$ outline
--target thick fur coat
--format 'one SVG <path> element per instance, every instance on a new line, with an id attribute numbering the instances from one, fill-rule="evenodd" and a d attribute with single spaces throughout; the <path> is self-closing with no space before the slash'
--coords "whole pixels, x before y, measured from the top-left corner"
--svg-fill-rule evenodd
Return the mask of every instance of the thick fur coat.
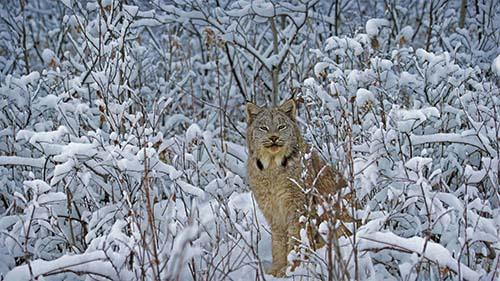
<path id="1" fill-rule="evenodd" d="M 299 235 L 300 227 L 299 218 L 308 202 L 303 190 L 314 187 L 321 194 L 335 193 L 345 185 L 345 181 L 339 173 L 326 164 L 316 152 L 311 152 L 305 144 L 296 120 L 296 106 L 294 100 L 290 100 L 276 108 L 262 108 L 250 103 L 246 104 L 247 124 L 247 142 L 249 154 L 247 165 L 247 173 L 250 185 L 257 202 L 271 228 L 272 236 L 272 249 L 273 263 L 271 268 L 268 272 L 276 276 L 283 276 L 286 270 L 288 253 L 292 250 Z"/>

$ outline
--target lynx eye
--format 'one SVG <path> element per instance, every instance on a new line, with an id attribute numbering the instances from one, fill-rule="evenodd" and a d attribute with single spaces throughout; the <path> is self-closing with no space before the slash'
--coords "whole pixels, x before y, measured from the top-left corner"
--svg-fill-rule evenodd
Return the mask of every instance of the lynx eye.
<path id="1" fill-rule="evenodd" d="M 261 126 L 258 128 L 262 131 L 266 132 L 270 129 L 266 126 Z"/>
<path id="2" fill-rule="evenodd" d="M 282 124 L 278 126 L 278 130 L 281 131 L 286 129 L 287 127 L 287 125 L 283 124 Z"/>

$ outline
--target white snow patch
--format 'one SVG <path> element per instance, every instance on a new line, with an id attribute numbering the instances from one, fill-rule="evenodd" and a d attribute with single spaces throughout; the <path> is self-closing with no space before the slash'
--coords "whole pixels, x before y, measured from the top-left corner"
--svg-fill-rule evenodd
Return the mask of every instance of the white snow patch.
<path id="1" fill-rule="evenodd" d="M 48 64 L 55 58 L 55 54 L 52 50 L 48 49 L 44 49 L 42 53 L 42 56 L 44 63 Z"/>
<path id="2" fill-rule="evenodd" d="M 410 169 L 416 171 L 418 171 L 422 169 L 423 167 L 432 163 L 432 158 L 418 157 L 413 157 L 405 163 L 405 166 Z"/>
<path id="3" fill-rule="evenodd" d="M 498 76 L 500 77 L 500 55 L 498 55 L 494 60 L 491 66 L 492 71 Z"/>
<path id="4" fill-rule="evenodd" d="M 57 108 L 57 104 L 59 100 L 59 99 L 56 95 L 50 94 L 48 95 L 40 98 L 38 104 L 41 106 L 45 106 L 49 108 Z"/>
<path id="5" fill-rule="evenodd" d="M 346 37 L 342 38 L 336 37 L 338 36 L 334 36 L 329 38 L 326 40 L 326 45 L 324 49 L 326 51 L 330 51 L 337 55 L 345 55 L 347 51 L 347 50 L 351 50 L 354 54 L 356 56 L 358 56 L 362 54 L 363 50 L 361 43 L 354 39 Z"/>
<path id="6" fill-rule="evenodd" d="M 409 251 L 423 256 L 427 259 L 434 262 L 442 267 L 446 267 L 457 273 L 460 265 L 461 276 L 466 280 L 476 281 L 480 279 L 480 274 L 455 259 L 452 255 L 446 248 L 439 244 L 431 241 L 426 241 L 426 239 L 419 237 L 404 238 L 396 235 L 390 232 L 376 232 L 374 233 L 360 235 L 361 242 L 360 245 L 360 250 L 372 251 L 376 249 L 380 249 L 382 250 L 388 246 L 396 249 L 400 249 L 404 251 Z"/>
<path id="7" fill-rule="evenodd" d="M 45 157 L 37 158 L 24 157 L 14 156 L 0 156 L 0 166 L 14 165 L 17 166 L 29 166 L 39 168 L 43 168 L 46 161 Z"/>
<path id="8" fill-rule="evenodd" d="M 44 181 L 40 180 L 36 179 L 38 180 L 24 181 L 23 183 L 25 192 L 30 189 L 34 191 L 37 194 L 41 194 L 47 192 L 51 190 L 51 187 Z"/>
<path id="9" fill-rule="evenodd" d="M 373 37 L 377 36 L 382 28 L 390 26 L 389 21 L 385 19 L 380 18 L 376 18 L 374 19 L 369 19 L 366 23 L 366 27 L 365 25 L 366 31 L 366 32 L 369 36 Z"/>
<path id="10" fill-rule="evenodd" d="M 476 171 L 472 166 L 468 165 L 466 165 L 464 173 L 464 177 L 466 178 L 467 182 L 467 183 L 472 184 L 481 182 L 487 174 L 487 171 L 483 169 L 483 170 Z"/>
<path id="11" fill-rule="evenodd" d="M 195 123 L 194 123 L 187 129 L 186 134 L 186 143 L 190 143 L 195 139 L 202 136 L 202 132 L 199 126 Z"/>
<path id="12" fill-rule="evenodd" d="M 89 158 L 97 154 L 97 150 L 94 148 L 98 145 L 97 144 L 85 143 L 74 143 L 72 142 L 63 147 L 62 152 L 60 155 L 56 155 L 54 158 L 55 161 L 60 162 L 64 162 L 68 160 L 70 158 L 77 156 L 85 156 Z"/>
<path id="13" fill-rule="evenodd" d="M 304 85 L 308 87 L 311 87 L 315 85 L 315 79 L 311 77 L 307 78 L 304 81 Z"/>
<path id="14" fill-rule="evenodd" d="M 133 280 L 133 274 L 125 274 L 125 272 L 130 273 L 125 269 L 121 269 L 120 276 L 117 276 L 113 266 L 108 260 L 107 255 L 102 251 L 98 250 L 93 252 L 76 255 L 65 255 L 57 259 L 51 261 L 47 261 L 39 259 L 32 261 L 28 264 L 22 265 L 15 268 L 6 274 L 5 280 L 15 280 L 20 281 L 37 279 L 47 274 L 54 275 L 70 271 L 77 272 L 85 272 L 97 274 L 111 280 Z"/>
<path id="15" fill-rule="evenodd" d="M 358 107 L 361 107 L 371 102 L 372 103 L 374 103 L 376 101 L 374 96 L 372 92 L 366 89 L 362 88 L 361 88 L 357 90 L 356 95 L 356 103 Z"/>
<path id="16" fill-rule="evenodd" d="M 72 6 L 72 0 L 61 0 L 62 3 L 69 8 L 73 7 Z"/>
<path id="17" fill-rule="evenodd" d="M 125 11 L 132 16 L 136 16 L 138 11 L 138 6 L 132 5 L 123 5 L 123 7 L 124 11 Z"/>
<path id="18" fill-rule="evenodd" d="M 184 181 L 181 180 L 177 180 L 176 182 L 184 192 L 200 197 L 204 196 L 205 192 L 201 189 Z"/>
<path id="19" fill-rule="evenodd" d="M 409 41 L 412 37 L 414 33 L 414 31 L 412 27 L 410 26 L 405 26 L 405 27 L 401 29 L 398 35 L 398 40 L 404 39 L 405 41 Z"/>
<path id="20" fill-rule="evenodd" d="M 439 110 L 435 107 L 424 107 L 426 108 L 414 109 L 400 109 L 396 108 L 392 110 L 390 114 L 391 114 L 396 121 L 399 131 L 404 132 L 409 132 L 413 129 L 417 127 L 427 120 L 428 120 L 432 117 L 435 118 L 439 118 L 440 114 Z"/>
<path id="21" fill-rule="evenodd" d="M 55 185 L 67 175 L 72 170 L 75 165 L 76 164 L 74 160 L 70 158 L 65 162 L 61 164 L 55 166 L 54 171 L 54 175 L 52 179 L 51 180 L 50 185 L 53 186 Z"/>
<path id="22" fill-rule="evenodd" d="M 68 133 L 68 129 L 64 126 L 60 126 L 56 131 L 44 132 L 37 132 L 33 134 L 29 141 L 33 146 L 37 143 L 57 143 L 62 137 Z"/>
<path id="23" fill-rule="evenodd" d="M 330 66 L 330 63 L 324 62 L 318 62 L 314 67 L 314 73 L 317 77 L 321 76 L 321 73 Z"/>

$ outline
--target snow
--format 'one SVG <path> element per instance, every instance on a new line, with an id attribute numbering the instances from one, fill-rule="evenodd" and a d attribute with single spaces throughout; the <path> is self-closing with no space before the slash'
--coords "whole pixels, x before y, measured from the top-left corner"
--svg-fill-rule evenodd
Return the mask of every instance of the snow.
<path id="1" fill-rule="evenodd" d="M 143 148 L 136 153 L 135 158 L 136 159 L 141 162 L 143 162 L 145 158 L 150 159 L 156 154 L 156 150 L 153 148 L 149 147 L 147 148 Z"/>
<path id="2" fill-rule="evenodd" d="M 403 71 L 400 75 L 400 77 L 399 82 L 401 86 L 408 86 L 417 85 L 418 81 L 417 75 L 409 73 L 405 71 Z"/>
<path id="3" fill-rule="evenodd" d="M 14 165 L 21 166 L 30 166 L 39 168 L 43 168 L 44 164 L 46 161 L 45 157 L 37 158 L 24 157 L 14 156 L 0 156 L 0 166 Z"/>
<path id="4" fill-rule="evenodd" d="M 132 5 L 123 5 L 123 8 L 126 12 L 127 13 L 132 16 L 136 16 L 138 13 L 138 9 L 140 9 L 136 6 Z"/>
<path id="5" fill-rule="evenodd" d="M 44 49 L 42 53 L 42 57 L 45 63 L 48 64 L 55 58 L 55 54 L 52 50 L 48 49 Z"/>
<path id="6" fill-rule="evenodd" d="M 14 78 L 10 77 L 8 78 L 11 78 L 11 82 L 19 87 L 24 91 L 28 91 L 28 85 L 33 85 L 37 84 L 37 83 L 40 78 L 40 74 L 38 71 L 34 71 L 26 75 L 22 75 L 22 76 L 18 78 Z"/>
<path id="7" fill-rule="evenodd" d="M 54 174 L 52 179 L 51 180 L 50 185 L 55 185 L 69 174 L 75 166 L 76 164 L 74 160 L 73 159 L 69 159 L 64 162 L 64 163 L 56 165 L 54 169 Z"/>
<path id="8" fill-rule="evenodd" d="M 132 160 L 124 158 L 124 159 L 119 160 L 117 161 L 117 165 L 120 170 L 124 172 L 135 172 L 139 173 L 143 171 L 144 171 L 144 164 L 141 163 L 135 160 Z"/>
<path id="9" fill-rule="evenodd" d="M 149 19 L 145 18 L 147 19 L 141 19 L 133 22 L 130 26 L 131 28 L 146 27 L 144 26 L 152 27 L 157 26 L 161 24 L 162 23 L 155 19 Z"/>
<path id="10" fill-rule="evenodd" d="M 62 3 L 69 8 L 73 7 L 72 6 L 72 0 L 62 0 Z"/>
<path id="11" fill-rule="evenodd" d="M 412 170 L 417 171 L 421 171 L 424 166 L 428 166 L 431 162 L 432 164 L 432 160 L 431 158 L 419 157 L 413 157 L 412 159 L 408 160 L 405 164 L 406 167 Z"/>
<path id="12" fill-rule="evenodd" d="M 52 192 L 48 194 L 43 194 L 39 195 L 37 199 L 37 203 L 41 206 L 48 205 L 46 206 L 51 206 L 57 203 L 65 203 L 67 199 L 67 195 L 65 193 L 59 192 Z"/>
<path id="13" fill-rule="evenodd" d="M 464 279 L 474 281 L 480 279 L 480 275 L 462 263 L 458 262 L 446 248 L 439 244 L 429 241 L 425 241 L 425 239 L 420 237 L 403 238 L 389 232 L 384 233 L 380 232 L 376 232 L 360 236 L 361 241 L 361 250 L 378 248 L 383 249 L 387 247 L 391 247 L 397 250 L 418 254 L 442 267 L 446 267 L 457 273 L 459 269 Z"/>
<path id="14" fill-rule="evenodd" d="M 376 101 L 374 96 L 372 92 L 366 89 L 362 88 L 360 89 L 358 89 L 356 93 L 356 103 L 358 107 L 362 107 L 368 104 L 373 103 Z"/>
<path id="15" fill-rule="evenodd" d="M 202 136 L 202 132 L 200 128 L 197 124 L 192 124 L 186 131 L 186 142 L 189 143 L 190 143 L 195 139 L 201 136 Z"/>
<path id="16" fill-rule="evenodd" d="M 371 58 L 371 63 L 372 63 L 380 69 L 380 70 L 385 71 L 389 70 L 393 67 L 393 63 L 390 60 L 377 58 L 373 58 L 372 60 Z"/>
<path id="17" fill-rule="evenodd" d="M 54 157 L 54 160 L 60 162 L 64 162 L 73 157 L 78 156 L 82 157 L 83 156 L 90 158 L 97 154 L 97 150 L 95 149 L 97 145 L 96 144 L 84 143 L 75 143 L 73 142 L 66 145 L 62 148 L 62 153 Z"/>
<path id="18" fill-rule="evenodd" d="M 418 145 L 427 143 L 444 142 L 461 143 L 473 146 L 483 151 L 487 151 L 487 148 L 482 144 L 477 136 L 472 135 L 468 136 L 464 136 L 460 134 L 450 133 L 435 133 L 437 134 L 421 135 L 411 135 L 410 138 L 414 145 Z"/>
<path id="19" fill-rule="evenodd" d="M 113 269 L 112 264 L 106 261 L 107 257 L 103 251 L 94 251 L 94 252 L 77 255 L 65 255 L 57 259 L 51 261 L 39 260 L 32 261 L 29 266 L 27 265 L 19 266 L 12 270 L 5 276 L 5 280 L 27 281 L 32 280 L 32 276 L 37 279 L 45 275 L 53 275 L 59 273 L 68 271 L 79 272 L 90 272 L 114 280 L 118 280 L 121 278 L 127 278 L 127 280 L 131 280 L 133 274 L 117 276 Z"/>
<path id="20" fill-rule="evenodd" d="M 198 251 L 190 245 L 190 242 L 196 238 L 198 234 L 198 225 L 192 225 L 184 228 L 179 234 L 174 241 L 172 249 L 170 254 L 172 257 L 167 265 L 168 279 L 173 279 L 180 274 L 178 270 L 182 270 L 184 264 L 195 254 L 193 251 Z"/>
<path id="21" fill-rule="evenodd" d="M 363 52 L 363 48 L 361 43 L 357 41 L 347 37 L 342 38 L 335 36 L 328 38 L 326 41 L 325 51 L 333 51 L 334 54 L 346 54 L 347 49 L 348 50 L 352 51 L 355 56 L 360 56 Z"/>
<path id="22" fill-rule="evenodd" d="M 254 1 L 256 2 L 252 2 L 251 7 L 252 10 L 258 15 L 264 17 L 271 17 L 274 15 L 275 9 L 274 5 L 273 3 L 269 3 Z"/>
<path id="23" fill-rule="evenodd" d="M 476 171 L 472 166 L 468 165 L 466 165 L 464 172 L 464 176 L 469 184 L 478 183 L 482 181 L 485 177 L 487 173 L 486 170 L 484 170 Z"/>
<path id="24" fill-rule="evenodd" d="M 314 86 L 315 82 L 315 79 L 311 77 L 306 79 L 305 79 L 303 83 L 305 86 L 310 87 Z"/>
<path id="25" fill-rule="evenodd" d="M 402 28 L 399 33 L 400 41 L 402 37 L 403 38 L 407 41 L 409 41 L 412 37 L 414 33 L 414 31 L 412 27 L 410 26 L 406 26 Z"/>
<path id="26" fill-rule="evenodd" d="M 318 77 L 320 77 L 322 72 L 330 66 L 330 64 L 325 62 L 319 62 L 321 63 L 317 63 L 314 67 L 314 74 Z"/>
<path id="27" fill-rule="evenodd" d="M 176 183 L 180 186 L 181 190 L 189 194 L 197 196 L 204 196 L 204 191 L 197 187 L 181 180 L 177 180 Z"/>
<path id="28" fill-rule="evenodd" d="M 500 55 L 498 55 L 493 61 L 492 66 L 491 64 L 491 69 L 496 75 L 500 77 Z"/>
<path id="29" fill-rule="evenodd" d="M 439 118 L 440 114 L 439 110 L 434 107 L 425 107 L 427 108 L 413 109 L 399 109 L 395 108 L 391 113 L 398 122 L 398 129 L 403 132 L 409 132 L 413 129 L 419 126 L 428 120 L 432 120 L 435 118 Z"/>
<path id="30" fill-rule="evenodd" d="M 57 130 L 49 132 L 39 132 L 33 133 L 31 137 L 29 138 L 29 142 L 34 145 L 34 144 L 39 143 L 53 143 L 60 139 L 69 132 L 65 126 L 60 126 Z M 18 138 L 22 138 L 27 133 L 22 133 L 22 131 L 18 133 Z"/>
<path id="31" fill-rule="evenodd" d="M 169 175 L 170 179 L 175 180 L 182 176 L 182 171 L 179 171 L 172 166 L 164 163 L 163 162 L 159 162 L 156 167 L 157 171 L 159 172 L 163 172 Z"/>
<path id="32" fill-rule="evenodd" d="M 56 95 L 50 94 L 46 96 L 41 98 L 40 97 L 39 103 L 41 106 L 45 106 L 49 108 L 57 108 L 57 104 L 59 100 L 59 99 Z"/>
<path id="33" fill-rule="evenodd" d="M 385 19 L 375 18 L 377 19 L 369 19 L 366 23 L 365 28 L 366 32 L 369 36 L 373 37 L 377 36 L 383 27 L 387 27 L 390 26 L 389 21 Z"/>
<path id="34" fill-rule="evenodd" d="M 41 194 L 47 192 L 51 190 L 51 187 L 45 182 L 41 180 L 34 180 L 30 181 L 26 181 L 23 183 L 25 187 L 25 193 L 28 189 L 32 189 L 36 194 Z"/>

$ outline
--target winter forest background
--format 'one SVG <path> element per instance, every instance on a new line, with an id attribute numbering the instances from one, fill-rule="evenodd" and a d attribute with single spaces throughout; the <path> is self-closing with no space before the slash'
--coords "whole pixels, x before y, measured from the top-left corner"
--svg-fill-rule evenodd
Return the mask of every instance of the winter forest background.
<path id="1" fill-rule="evenodd" d="M 500 89 L 500 2 L 496 0 L 363 1 L 359 0 L 216 1 L 210 0 L 141 1 L 5 0 L 0 7 L 0 280 L 274 280 L 264 273 L 271 261 L 270 231 L 249 191 L 245 175 L 245 100 L 271 106 L 293 96 L 299 103 L 299 122 L 307 141 L 316 147 L 327 161 L 341 171 L 349 182 L 345 192 L 356 195 L 348 208 L 357 223 L 340 221 L 329 206 L 316 209 L 327 217 L 318 227 L 326 245 L 314 252 L 303 235 L 300 248 L 290 254 L 303 260 L 288 278 L 298 280 L 499 280 L 500 276 Z M 328 239 L 339 224 L 351 230 L 351 235 Z"/>

